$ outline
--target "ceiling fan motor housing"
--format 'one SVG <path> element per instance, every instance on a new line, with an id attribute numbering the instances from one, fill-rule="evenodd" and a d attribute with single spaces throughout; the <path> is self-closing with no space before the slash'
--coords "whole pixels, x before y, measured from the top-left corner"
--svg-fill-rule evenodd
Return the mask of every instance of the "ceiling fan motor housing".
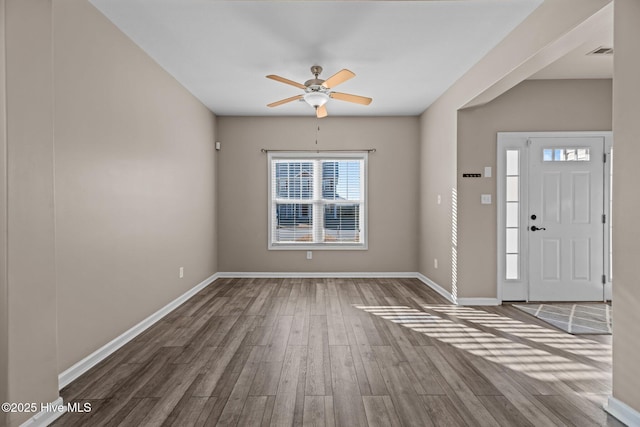
<path id="1" fill-rule="evenodd" d="M 309 88 L 314 89 L 320 89 L 320 88 L 324 82 L 324 80 L 315 78 L 313 79 L 307 80 L 304 84 L 309 90 Z"/>
<path id="2" fill-rule="evenodd" d="M 314 76 L 314 78 L 306 81 L 304 84 L 309 90 L 309 88 L 313 90 L 320 90 L 320 86 L 324 83 L 325 80 L 319 79 L 318 77 L 321 73 L 323 69 L 320 65 L 315 65 L 310 68 L 311 72 Z"/>

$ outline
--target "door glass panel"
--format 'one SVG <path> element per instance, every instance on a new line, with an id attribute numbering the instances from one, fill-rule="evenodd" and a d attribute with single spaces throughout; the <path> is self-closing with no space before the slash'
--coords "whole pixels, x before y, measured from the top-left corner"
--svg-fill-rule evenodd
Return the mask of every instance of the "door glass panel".
<path id="1" fill-rule="evenodd" d="M 506 254 L 506 279 L 518 279 L 519 259 L 519 254 Z"/>
<path id="2" fill-rule="evenodd" d="M 563 150 L 559 149 L 555 149 L 554 152 L 554 161 L 564 161 Z"/>
<path id="3" fill-rule="evenodd" d="M 516 228 L 506 229 L 506 253 L 519 253 L 519 247 L 518 242 L 519 238 L 518 233 L 519 230 Z"/>
<path id="4" fill-rule="evenodd" d="M 506 155 L 506 173 L 508 176 L 519 175 L 519 150 L 507 150 Z"/>
<path id="5" fill-rule="evenodd" d="M 508 202 L 506 208 L 506 227 L 518 227 L 519 222 L 518 213 L 519 215 L 518 203 L 516 202 Z"/>
<path id="6" fill-rule="evenodd" d="M 515 202 L 519 201 L 519 176 L 511 176 L 506 178 L 506 198 L 507 202 Z"/>
<path id="7" fill-rule="evenodd" d="M 547 149 L 543 149 L 543 161 L 546 162 L 552 161 L 555 162 L 561 162 L 586 161 L 590 161 L 590 148 L 549 148 Z"/>
<path id="8" fill-rule="evenodd" d="M 520 231 L 519 227 L 520 203 L 520 150 L 506 150 L 505 202 L 506 219 L 505 240 L 505 264 L 506 268 L 505 275 L 505 279 L 510 280 L 518 280 L 520 267 L 519 246 L 519 235 Z"/>

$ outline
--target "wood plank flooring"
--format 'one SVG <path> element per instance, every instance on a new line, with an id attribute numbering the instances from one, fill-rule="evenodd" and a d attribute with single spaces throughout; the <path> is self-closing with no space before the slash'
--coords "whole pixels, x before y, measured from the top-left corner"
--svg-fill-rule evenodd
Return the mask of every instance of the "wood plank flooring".
<path id="1" fill-rule="evenodd" d="M 505 426 L 622 426 L 601 409 L 611 391 L 611 337 L 576 337 L 557 330 L 509 306 L 497 307 L 457 307 L 449 304 L 427 286 L 414 279 L 291 279 L 219 279 L 60 392 L 65 402 L 91 402 L 91 413 L 66 413 L 54 426 Z"/>

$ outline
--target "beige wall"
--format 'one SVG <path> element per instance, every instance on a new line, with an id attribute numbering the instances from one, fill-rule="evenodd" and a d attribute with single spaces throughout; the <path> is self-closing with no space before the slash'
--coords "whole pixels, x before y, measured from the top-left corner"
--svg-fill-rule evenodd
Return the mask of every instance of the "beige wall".
<path id="1" fill-rule="evenodd" d="M 420 154 L 419 272 L 433 280 L 448 291 L 457 294 L 458 265 L 467 262 L 458 256 L 456 243 L 466 238 L 457 232 L 456 196 L 457 166 L 457 111 L 465 106 L 488 102 L 503 93 L 581 44 L 588 33 L 603 21 L 611 11 L 607 5 L 611 0 L 546 0 L 531 15 L 473 67 L 421 115 Z M 442 204 L 437 204 L 437 194 L 442 196 Z M 438 258 L 438 269 L 434 265 L 434 258 Z M 473 296 L 465 292 L 465 297 Z"/>
<path id="2" fill-rule="evenodd" d="M 418 271 L 456 296 L 456 241 L 457 237 L 456 224 L 457 209 L 456 168 L 456 114 L 457 106 L 448 99 L 442 97 L 421 116 L 420 181 L 419 252 Z M 438 259 L 438 268 L 433 262 Z M 440 204 L 437 203 L 440 195 Z"/>
<path id="3" fill-rule="evenodd" d="M 457 162 L 458 176 L 457 184 L 458 194 L 458 285 L 459 297 L 496 297 L 496 255 L 497 251 L 496 230 L 496 132 L 518 131 L 611 131 L 612 95 L 611 80 L 586 80 L 541 80 L 525 81 L 484 106 L 460 110 L 458 116 Z M 485 166 L 490 166 L 494 172 L 493 177 L 477 179 L 461 178 L 463 172 L 483 172 Z M 490 205 L 480 205 L 480 194 L 492 194 L 494 203 Z"/>
<path id="4" fill-rule="evenodd" d="M 6 179 L 3 195 L 7 210 L 6 219 L 7 235 L 2 237 L 6 252 L 6 283 L 6 309 L 2 313 L 5 326 L 7 377 L 3 382 L 3 394 L 9 402 L 50 402 L 57 399 L 56 297 L 53 194 L 53 130 L 51 65 L 52 61 L 51 18 L 51 2 L 36 0 L 6 0 L 4 4 L 5 78 L 2 82 L 6 87 L 5 133 L 6 163 L 2 163 Z M 17 425 L 30 416 L 24 413 L 11 413 L 6 421 L 11 425 Z"/>
<path id="5" fill-rule="evenodd" d="M 344 118 L 330 117 L 319 121 L 320 130 L 316 146 L 316 119 L 309 117 L 218 117 L 218 138 L 222 143 L 218 172 L 219 270 L 229 272 L 338 272 L 389 271 L 416 272 L 417 263 L 418 145 L 418 121 L 417 117 L 359 118 Z M 261 148 L 294 150 L 307 149 L 353 149 L 376 148 L 376 152 L 369 155 L 368 174 L 368 187 L 369 249 L 350 251 L 315 250 L 312 260 L 307 260 L 305 251 L 267 250 L 267 156 L 260 152 Z"/>
<path id="6" fill-rule="evenodd" d="M 640 207 L 640 192 L 638 188 L 640 181 L 640 169 L 637 164 L 640 157 L 640 108 L 638 104 L 640 97 L 640 58 L 637 54 L 640 50 L 640 3 L 636 0 L 616 0 L 615 4 L 613 112 L 614 149 L 613 204 L 613 327 L 614 331 L 613 348 L 613 396 L 640 412 L 640 365 L 638 361 L 640 350 L 639 328 L 640 316 L 640 226 L 638 222 Z"/>
<path id="7" fill-rule="evenodd" d="M 6 72 L 5 49 L 5 0 L 0 0 L 0 402 L 6 402 L 8 398 L 8 314 L 7 259 L 7 183 L 6 176 L 7 172 L 6 157 L 7 144 L 6 135 Z M 0 413 L 0 425 L 8 424 L 6 413 Z"/>
<path id="8" fill-rule="evenodd" d="M 58 398 L 58 374 L 217 271 L 215 200 L 215 117 L 85 0 L 0 0 L 0 401 L 48 403 Z M 23 413 L 0 417 L 0 425 L 18 426 L 33 414 Z M 179 266 L 185 267 L 185 279 L 177 279 Z"/>
<path id="9" fill-rule="evenodd" d="M 215 117 L 200 103 L 85 0 L 55 0 L 54 4 L 55 160 L 58 304 L 59 371 L 63 371 L 217 271 L 216 265 L 215 202 Z M 181 266 L 185 268 L 184 278 L 179 280 L 178 271 Z"/>

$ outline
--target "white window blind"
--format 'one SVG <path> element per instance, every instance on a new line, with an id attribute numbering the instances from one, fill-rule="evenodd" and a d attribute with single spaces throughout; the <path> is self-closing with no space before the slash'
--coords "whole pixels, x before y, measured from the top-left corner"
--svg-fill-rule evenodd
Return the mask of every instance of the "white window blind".
<path id="1" fill-rule="evenodd" d="M 363 153 L 269 153 L 269 249 L 366 249 L 366 176 L 367 154 Z"/>

